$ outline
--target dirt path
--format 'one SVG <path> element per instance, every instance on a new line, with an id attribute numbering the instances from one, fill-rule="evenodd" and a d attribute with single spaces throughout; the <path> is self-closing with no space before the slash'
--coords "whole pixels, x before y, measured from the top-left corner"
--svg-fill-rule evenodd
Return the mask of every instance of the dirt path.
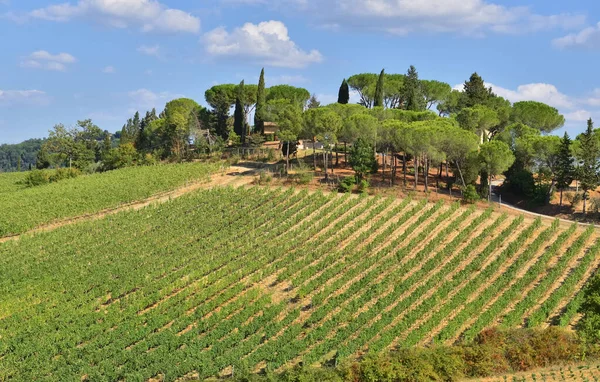
<path id="1" fill-rule="evenodd" d="M 198 181 L 184 186 L 171 191 L 156 194 L 146 199 L 120 205 L 120 206 L 103 210 L 95 213 L 82 215 L 61 220 L 46 224 L 21 234 L 17 235 L 4 237 L 0 238 L 0 243 L 17 240 L 21 237 L 38 233 L 43 232 L 51 231 L 61 227 L 85 221 L 92 221 L 125 211 L 138 210 L 153 204 L 160 204 L 182 196 L 200 189 L 206 189 L 218 186 L 232 186 L 237 187 L 247 185 L 253 182 L 254 176 L 258 170 L 250 168 L 238 166 L 233 166 L 222 173 L 218 173 L 211 175 L 211 180 L 207 182 Z"/>

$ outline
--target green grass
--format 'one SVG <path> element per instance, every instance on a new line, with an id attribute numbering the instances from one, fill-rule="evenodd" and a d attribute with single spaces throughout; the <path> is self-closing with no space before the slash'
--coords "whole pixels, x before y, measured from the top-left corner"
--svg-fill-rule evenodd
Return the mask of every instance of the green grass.
<path id="1" fill-rule="evenodd" d="M 13 192 L 21 190 L 26 187 L 18 183 L 23 180 L 24 180 L 27 175 L 27 172 L 11 172 L 9 173 L 0 173 L 0 194 Z"/>
<path id="2" fill-rule="evenodd" d="M 581 230 L 567 231 L 555 225 L 551 227 L 487 211 L 380 198 L 249 188 L 198 191 L 163 204 L 112 215 L 100 220 L 79 223 L 0 244 L 0 379 L 78 381 L 85 375 L 91 380 L 146 380 L 159 376 L 168 382 L 196 371 L 201 378 L 216 375 L 234 365 L 237 370 L 265 367 L 274 370 L 300 362 L 308 365 L 353 357 L 369 348 L 383 351 L 393 346 L 409 346 L 438 338 L 436 332 L 450 339 L 463 333 L 462 324 L 482 316 L 490 323 L 502 318 L 510 304 L 529 300 L 519 284 L 489 282 L 506 274 L 516 279 L 528 276 L 527 268 L 548 260 L 535 254 L 556 242 L 564 242 L 566 231 L 582 237 Z M 476 290 L 486 292 L 494 287 L 494 299 L 506 293 L 512 297 L 491 306 L 479 306 Z M 578 252 L 595 254 L 598 249 L 592 236 Z M 568 298 L 578 290 L 560 288 L 555 291 Z M 553 265 L 538 267 L 551 275 Z M 512 271 L 517 268 L 524 271 L 517 276 Z"/>
<path id="3" fill-rule="evenodd" d="M 192 163 L 188 164 L 162 165 L 149 167 L 134 167 L 79 177 L 41 186 L 26 188 L 16 185 L 16 181 L 21 179 L 25 173 L 0 175 L 0 185 L 5 186 L 8 191 L 0 192 L 0 237 L 18 234 L 42 225 L 63 219 L 96 212 L 149 197 L 154 194 L 176 188 L 188 182 L 208 179 L 210 173 L 219 169 L 219 164 Z"/>

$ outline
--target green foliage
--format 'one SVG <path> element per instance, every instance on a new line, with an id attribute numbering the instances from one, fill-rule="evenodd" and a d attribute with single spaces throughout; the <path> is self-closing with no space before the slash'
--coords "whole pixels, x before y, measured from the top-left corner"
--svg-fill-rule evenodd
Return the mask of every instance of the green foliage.
<path id="1" fill-rule="evenodd" d="M 254 119 L 254 130 L 261 134 L 264 134 L 264 125 L 265 119 L 264 110 L 266 106 L 266 92 L 265 88 L 264 67 L 261 71 L 257 90 L 255 114 Z"/>
<path id="2" fill-rule="evenodd" d="M 450 85 L 446 83 L 434 80 L 421 80 L 421 85 L 426 104 L 427 109 L 431 109 L 434 104 L 438 104 L 443 101 L 448 99 L 452 91 L 452 89 Z"/>
<path id="3" fill-rule="evenodd" d="M 356 184 L 356 178 L 351 176 L 350 177 L 346 177 L 340 181 L 339 186 L 339 191 L 343 193 L 350 193 Z"/>
<path id="4" fill-rule="evenodd" d="M 475 133 L 479 136 L 482 143 L 487 141 L 490 134 L 490 130 L 499 123 L 498 115 L 495 111 L 485 106 L 478 105 L 474 107 L 463 109 L 456 117 L 459 124 L 465 130 Z"/>
<path id="5" fill-rule="evenodd" d="M 355 172 L 358 183 L 362 181 L 367 174 L 371 172 L 376 162 L 373 146 L 369 142 L 362 138 L 358 138 L 356 142 L 352 146 L 349 151 L 350 156 L 349 159 L 349 164 Z"/>
<path id="6" fill-rule="evenodd" d="M 46 169 L 50 165 L 47 160 L 41 159 L 44 157 L 40 157 L 40 150 L 46 140 L 40 139 L 30 139 L 18 144 L 4 144 L 0 145 L 0 172 L 9 172 L 17 170 L 18 165 L 20 161 L 22 171 L 30 167 L 29 166 L 35 167 L 38 163 L 43 164 L 47 167 L 41 167 Z"/>
<path id="7" fill-rule="evenodd" d="M 373 107 L 374 100 L 375 94 L 375 90 L 378 79 L 378 75 L 373 73 L 360 73 L 352 76 L 348 78 L 347 82 L 351 89 L 355 91 L 359 94 L 360 99 L 359 104 L 365 107 L 369 108 Z"/>
<path id="8" fill-rule="evenodd" d="M 27 175 L 23 182 L 27 187 L 34 187 L 39 186 L 50 183 L 50 176 L 47 171 L 35 169 L 27 173 Z"/>
<path id="9" fill-rule="evenodd" d="M 583 198 L 584 202 L 583 212 L 585 213 L 585 202 L 589 191 L 594 189 L 598 186 L 599 182 L 598 174 L 600 166 L 598 159 L 600 156 L 600 148 L 593 130 L 593 123 L 591 119 L 589 119 L 586 131 L 579 137 L 580 143 L 581 156 L 582 164 L 580 168 L 580 175 L 579 175 L 581 187 L 584 192 Z"/>
<path id="10" fill-rule="evenodd" d="M 340 87 L 338 94 L 338 101 L 336 101 L 340 104 L 348 104 L 350 96 L 349 91 L 349 87 L 348 83 L 344 78 Z"/>
<path id="11" fill-rule="evenodd" d="M 463 200 L 465 203 L 469 203 L 471 204 L 477 202 L 480 198 L 478 193 L 474 185 L 470 184 L 464 188 L 463 193 Z"/>
<path id="12" fill-rule="evenodd" d="M 563 126 L 565 122 L 564 116 L 559 113 L 557 109 L 543 103 L 534 101 L 523 101 L 521 102 L 516 102 L 513 106 L 511 120 L 514 122 L 522 123 L 543 132 L 548 133 Z"/>
<path id="13" fill-rule="evenodd" d="M 417 111 L 421 111 L 425 110 L 426 106 L 426 102 L 423 91 L 422 83 L 419 79 L 418 74 L 415 67 L 411 65 L 404 80 L 402 91 L 402 96 L 404 103 L 404 107 L 406 110 Z"/>
<path id="14" fill-rule="evenodd" d="M 103 156 L 102 167 L 104 171 L 114 170 L 116 169 L 133 166 L 137 164 L 140 158 L 140 154 L 136 150 L 132 142 L 119 145 L 117 148 L 112 149 L 107 153 Z"/>
<path id="15" fill-rule="evenodd" d="M 241 139 L 241 143 L 243 146 L 246 142 L 246 135 L 247 135 L 245 114 L 243 104 L 244 106 L 244 80 L 239 85 L 236 96 L 236 101 L 234 115 L 234 131 Z"/>
<path id="16" fill-rule="evenodd" d="M 311 95 L 308 90 L 303 88 L 286 85 L 277 85 L 269 88 L 266 98 L 267 101 L 278 100 L 287 100 L 292 103 L 299 107 L 303 108 L 309 99 Z"/>
<path id="17" fill-rule="evenodd" d="M 575 173 L 575 169 L 573 163 L 573 159 L 571 151 L 571 140 L 566 131 L 560 143 L 557 161 L 556 180 L 556 186 L 558 190 L 562 191 L 568 188 L 574 179 Z"/>
<path id="18" fill-rule="evenodd" d="M 491 88 L 486 88 L 483 80 L 477 73 L 473 73 L 468 81 L 465 82 L 463 88 L 463 95 L 461 98 L 460 104 L 461 108 L 468 107 L 473 107 L 477 105 L 485 105 L 490 97 L 492 96 L 492 92 Z"/>
<path id="19" fill-rule="evenodd" d="M 373 105 L 375 107 L 383 107 L 384 105 L 384 92 L 385 76 L 385 72 L 383 68 L 378 78 L 375 90 Z"/>
<path id="20" fill-rule="evenodd" d="M 584 292 L 584 298 L 579 311 L 583 316 L 577 325 L 577 329 L 583 339 L 589 343 L 600 345 L 600 276 L 597 272 L 590 280 L 585 287 Z"/>

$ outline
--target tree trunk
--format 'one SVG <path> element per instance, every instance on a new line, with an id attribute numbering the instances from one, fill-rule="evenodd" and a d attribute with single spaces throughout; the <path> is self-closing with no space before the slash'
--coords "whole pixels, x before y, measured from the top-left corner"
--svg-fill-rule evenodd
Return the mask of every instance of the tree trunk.
<path id="1" fill-rule="evenodd" d="M 449 178 L 449 163 L 447 159 L 445 163 L 446 165 L 446 178 L 450 179 Z"/>
<path id="2" fill-rule="evenodd" d="M 391 166 L 392 164 L 392 170 L 391 183 L 393 187 L 395 185 L 395 181 L 397 169 L 396 167 L 397 165 L 396 160 L 396 156 L 394 152 L 392 152 L 392 157 L 393 155 Z"/>
<path id="3" fill-rule="evenodd" d="M 424 176 L 424 185 L 425 193 L 429 192 L 428 191 L 428 170 L 429 164 L 428 166 L 429 160 L 425 155 L 424 160 L 424 164 L 423 168 Z"/>
<path id="4" fill-rule="evenodd" d="M 316 171 L 317 167 L 316 150 L 316 137 L 313 137 L 313 157 L 314 171 Z"/>
<path id="5" fill-rule="evenodd" d="M 325 180 L 328 181 L 329 179 L 328 173 L 327 170 L 326 150 L 323 151 L 324 168 Z"/>
<path id="6" fill-rule="evenodd" d="M 444 163 L 440 162 L 438 174 L 438 179 L 441 179 L 442 178 L 443 170 L 443 164 Z"/>
<path id="7" fill-rule="evenodd" d="M 416 155 L 415 154 L 414 159 L 415 176 L 414 187 L 415 191 L 417 190 L 418 182 L 418 160 Z"/>
<path id="8" fill-rule="evenodd" d="M 347 166 L 348 161 L 347 154 L 347 142 L 344 142 L 344 167 Z"/>
<path id="9" fill-rule="evenodd" d="M 408 186 L 407 185 L 407 167 L 406 158 L 406 154 L 407 153 L 403 152 L 403 179 L 404 187 Z"/>
<path id="10" fill-rule="evenodd" d="M 339 165 L 339 150 L 337 148 L 337 144 L 336 146 L 336 161 L 335 166 L 338 167 Z"/>
<path id="11" fill-rule="evenodd" d="M 287 143 L 286 154 L 286 175 L 290 174 L 289 173 L 289 154 L 290 142 Z"/>
<path id="12" fill-rule="evenodd" d="M 489 178 L 489 185 L 488 198 L 488 202 L 491 201 L 492 189 L 492 175 L 490 171 Z"/>
<path id="13" fill-rule="evenodd" d="M 386 162 L 386 153 L 382 153 L 383 162 L 382 177 L 382 181 L 385 182 L 385 178 Z"/>
<path id="14" fill-rule="evenodd" d="M 560 192 L 560 196 L 559 207 L 562 208 L 563 200 L 563 191 L 561 188 Z"/>
<path id="15" fill-rule="evenodd" d="M 333 154 L 331 150 L 330 149 L 328 157 L 331 157 L 332 165 L 331 163 L 330 170 L 332 175 L 334 174 L 333 159 Z"/>

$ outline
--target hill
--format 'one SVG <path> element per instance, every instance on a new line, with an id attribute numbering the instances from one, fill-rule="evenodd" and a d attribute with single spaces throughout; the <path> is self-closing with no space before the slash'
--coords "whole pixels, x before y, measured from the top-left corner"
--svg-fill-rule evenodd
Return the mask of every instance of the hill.
<path id="1" fill-rule="evenodd" d="M 32 380 L 36 379 L 145 380 L 155 377 L 171 380 L 187 375 L 206 377 L 229 371 L 231 367 L 275 370 L 298 363 L 311 364 L 356 357 L 365 352 L 473 338 L 482 328 L 495 325 L 510 327 L 572 323 L 580 300 L 579 291 L 598 264 L 599 236 L 594 228 L 567 227 L 473 208 L 392 199 L 253 188 L 219 188 L 194 192 L 171 202 L 64 227 L 0 245 L 0 293 L 0 379 Z"/>

